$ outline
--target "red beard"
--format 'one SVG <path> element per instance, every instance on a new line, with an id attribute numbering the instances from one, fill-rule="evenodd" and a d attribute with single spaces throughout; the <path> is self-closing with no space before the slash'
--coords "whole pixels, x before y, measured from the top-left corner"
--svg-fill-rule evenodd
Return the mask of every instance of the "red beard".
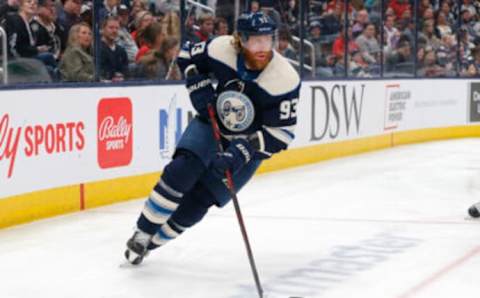
<path id="1" fill-rule="evenodd" d="M 247 66 L 249 69 L 258 71 L 264 69 L 270 61 L 272 59 L 273 53 L 272 51 L 266 52 L 260 52 L 267 57 L 265 58 L 267 59 L 261 60 L 257 59 L 253 53 L 248 50 L 244 48 L 243 47 L 243 52 L 244 56 Z"/>

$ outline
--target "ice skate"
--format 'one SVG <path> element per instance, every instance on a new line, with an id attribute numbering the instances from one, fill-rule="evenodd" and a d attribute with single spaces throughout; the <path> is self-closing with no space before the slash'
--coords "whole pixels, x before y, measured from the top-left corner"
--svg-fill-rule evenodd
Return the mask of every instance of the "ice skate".
<path id="1" fill-rule="evenodd" d="M 134 265 L 138 265 L 143 262 L 144 257 L 148 255 L 149 249 L 148 251 L 148 246 L 151 240 L 152 235 L 146 233 L 140 230 L 136 230 L 132 237 L 127 241 L 127 248 L 125 252 L 125 257 L 130 264 Z"/>

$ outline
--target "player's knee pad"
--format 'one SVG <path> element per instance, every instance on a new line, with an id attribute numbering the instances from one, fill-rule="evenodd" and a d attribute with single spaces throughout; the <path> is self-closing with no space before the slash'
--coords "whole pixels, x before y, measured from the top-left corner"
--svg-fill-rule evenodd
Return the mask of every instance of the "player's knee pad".
<path id="1" fill-rule="evenodd" d="M 161 180 L 165 184 L 171 188 L 181 193 L 185 193 L 192 188 L 200 177 L 206 170 L 206 168 L 200 159 L 194 154 L 185 150 L 181 150 L 175 154 L 174 158 L 164 169 Z"/>

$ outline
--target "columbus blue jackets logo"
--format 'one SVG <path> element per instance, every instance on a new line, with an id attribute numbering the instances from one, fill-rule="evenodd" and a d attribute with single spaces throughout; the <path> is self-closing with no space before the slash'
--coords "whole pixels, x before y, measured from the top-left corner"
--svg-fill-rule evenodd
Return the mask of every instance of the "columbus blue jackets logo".
<path id="1" fill-rule="evenodd" d="M 235 91 L 225 91 L 218 96 L 217 103 L 217 113 L 221 121 L 225 128 L 233 132 L 241 132 L 245 130 L 253 123 L 255 114 L 253 103 L 251 101 L 245 94 Z"/>

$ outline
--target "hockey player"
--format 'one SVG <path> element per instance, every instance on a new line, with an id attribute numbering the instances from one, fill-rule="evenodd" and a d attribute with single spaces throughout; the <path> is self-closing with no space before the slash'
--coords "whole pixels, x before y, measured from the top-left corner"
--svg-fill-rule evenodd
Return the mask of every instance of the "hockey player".
<path id="1" fill-rule="evenodd" d="M 178 63 L 186 77 L 186 84 L 192 104 L 197 112 L 196 117 L 190 122 L 178 144 L 172 161 L 166 166 L 160 179 L 149 196 L 137 221 L 137 229 L 128 241 L 125 256 L 130 263 L 138 265 L 149 251 L 167 243 L 198 222 L 204 217 L 210 207 L 214 205 L 222 207 L 230 200 L 229 193 L 223 181 L 226 169 L 231 171 L 236 189 L 241 189 L 253 175 L 263 160 L 282 150 L 286 149 L 295 136 L 293 130 L 296 123 L 300 84 L 299 76 L 286 59 L 274 51 L 276 35 L 276 24 L 267 16 L 262 13 L 241 14 L 237 24 L 237 32 L 232 36 L 221 36 L 209 41 L 186 45 L 179 54 Z M 216 111 L 216 117 L 220 127 L 223 145 L 226 149 L 224 153 L 218 153 L 207 111 L 207 104 L 212 104 Z M 211 76 L 219 80 L 216 89 L 212 86 Z"/>

